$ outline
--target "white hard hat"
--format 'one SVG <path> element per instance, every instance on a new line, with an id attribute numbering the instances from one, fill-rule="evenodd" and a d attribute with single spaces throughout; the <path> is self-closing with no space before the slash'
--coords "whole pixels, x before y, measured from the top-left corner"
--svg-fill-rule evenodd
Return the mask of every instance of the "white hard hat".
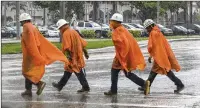
<path id="1" fill-rule="evenodd" d="M 122 22 L 123 22 L 123 16 L 121 14 L 117 13 L 113 14 L 113 16 L 109 19 L 112 20 Z"/>
<path id="2" fill-rule="evenodd" d="M 31 20 L 32 19 L 30 15 L 27 13 L 22 13 L 19 18 L 20 21 Z"/>
<path id="3" fill-rule="evenodd" d="M 151 25 L 156 23 L 151 19 L 146 19 L 143 24 L 145 28 L 146 28 Z"/>
<path id="4" fill-rule="evenodd" d="M 68 24 L 70 23 L 66 21 L 67 20 L 61 19 L 59 20 L 58 21 L 56 25 L 58 26 L 58 29 L 60 29 L 63 25 Z"/>

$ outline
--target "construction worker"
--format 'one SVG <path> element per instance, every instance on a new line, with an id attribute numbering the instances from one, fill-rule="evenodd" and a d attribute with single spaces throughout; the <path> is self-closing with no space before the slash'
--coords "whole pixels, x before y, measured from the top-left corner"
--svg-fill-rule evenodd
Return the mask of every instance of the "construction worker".
<path id="1" fill-rule="evenodd" d="M 145 66 L 146 66 L 144 58 L 137 42 L 134 38 L 125 27 L 123 27 L 121 23 L 123 22 L 123 17 L 121 14 L 117 13 L 115 13 L 111 18 L 109 24 L 110 22 L 110 27 L 112 30 L 112 40 L 114 44 L 116 53 L 115 57 L 113 61 L 111 72 L 111 87 L 109 91 L 108 92 L 104 92 L 105 95 L 116 95 L 117 93 L 118 73 L 119 75 L 120 70 L 124 70 L 123 71 L 126 77 L 141 87 L 143 87 L 148 86 L 149 82 L 148 81 L 146 82 L 130 71 L 132 71 L 137 69 L 142 70 L 144 70 Z"/>
<path id="2" fill-rule="evenodd" d="M 83 56 L 83 52 L 87 60 L 89 57 L 89 56 L 86 49 L 85 48 L 87 44 L 87 42 L 83 40 L 75 30 L 70 28 L 69 26 L 69 22 L 63 19 L 60 19 L 57 23 L 58 28 L 60 31 L 62 38 L 62 51 L 68 58 L 70 63 L 68 67 L 68 65 L 65 65 L 65 69 L 64 74 L 58 83 L 52 82 L 53 87 L 57 88 L 58 91 L 61 91 L 64 86 L 65 86 L 72 74 L 73 72 L 76 75 L 79 81 L 82 86 L 82 89 L 81 89 L 76 92 L 89 92 L 90 90 L 88 83 L 84 74 L 83 69 L 85 65 L 84 57 Z"/>
<path id="3" fill-rule="evenodd" d="M 148 78 L 148 81 L 150 81 L 150 87 L 157 74 L 167 75 L 169 79 L 173 81 L 177 87 L 177 89 L 173 91 L 176 93 L 178 93 L 184 89 L 184 86 L 180 79 L 175 76 L 171 69 L 175 69 L 177 73 L 181 68 L 168 42 L 156 24 L 152 19 L 148 19 L 144 21 L 144 26 L 147 30 L 149 32 L 148 49 L 150 56 L 148 59 L 149 63 L 151 63 L 151 59 L 153 58 L 154 60 L 152 68 Z M 139 88 L 139 90 L 143 90 L 143 88 Z M 151 91 L 146 91 L 146 93 L 149 93 Z"/>
<path id="4" fill-rule="evenodd" d="M 31 17 L 30 15 L 26 13 L 22 13 L 20 16 L 20 22 L 23 27 L 23 30 L 21 39 L 21 43 L 23 56 L 22 69 L 22 73 L 25 78 L 25 89 L 27 90 L 20 95 L 25 96 L 32 96 L 32 84 L 36 85 L 37 86 L 37 90 L 36 94 L 39 95 L 41 94 L 46 84 L 45 82 L 41 81 L 42 76 L 43 77 L 45 70 L 45 65 L 48 65 L 52 63 L 57 60 L 64 62 L 67 64 L 69 64 L 69 62 L 63 53 L 52 44 L 44 38 L 44 36 L 40 34 L 40 33 L 36 27 L 31 23 Z"/>

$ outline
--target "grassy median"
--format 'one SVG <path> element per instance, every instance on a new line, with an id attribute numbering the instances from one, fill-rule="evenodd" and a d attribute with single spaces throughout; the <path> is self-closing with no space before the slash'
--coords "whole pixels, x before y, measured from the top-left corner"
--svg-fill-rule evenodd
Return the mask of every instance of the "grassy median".
<path id="1" fill-rule="evenodd" d="M 1 49 L 2 47 L 1 52 L 3 54 L 14 54 L 21 53 L 21 44 L 19 43 L 2 43 Z M 89 49 L 103 48 L 104 47 L 113 46 L 113 44 L 111 40 L 107 40 L 97 41 L 93 40 L 95 41 L 88 41 L 88 44 L 86 48 Z M 58 42 L 52 42 L 54 45 L 60 49 L 61 49 L 61 44 Z"/>
<path id="2" fill-rule="evenodd" d="M 110 39 L 87 39 L 88 42 L 87 49 L 93 49 L 106 47 L 111 46 L 113 46 L 112 40 Z M 21 53 L 21 44 L 19 43 L 2 43 L 1 46 L 2 44 L 1 49 L 1 53 L 4 54 L 14 54 Z M 169 39 L 174 39 L 187 38 L 187 36 L 165 36 Z M 149 38 L 145 37 L 142 37 L 138 38 L 134 38 L 138 41 L 146 40 Z M 61 47 L 60 43 L 56 42 L 53 42 L 54 46 L 55 45 L 60 49 Z M 190 39 L 190 36 L 189 37 Z"/>

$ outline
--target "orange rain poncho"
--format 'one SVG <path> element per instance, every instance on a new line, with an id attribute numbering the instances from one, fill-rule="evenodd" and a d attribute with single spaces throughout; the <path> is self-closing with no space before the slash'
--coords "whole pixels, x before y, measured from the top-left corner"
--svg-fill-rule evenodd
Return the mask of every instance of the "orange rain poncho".
<path id="1" fill-rule="evenodd" d="M 22 72 L 23 75 L 34 83 L 38 83 L 40 81 L 44 74 L 45 70 L 45 65 L 48 65 L 57 60 L 64 62 L 67 64 L 69 63 L 69 62 L 63 53 L 52 44 L 44 38 L 44 36 L 40 34 L 40 33 L 35 26 L 34 27 L 31 23 L 27 23 L 23 25 L 23 30 L 21 42 L 23 55 Z"/>
<path id="2" fill-rule="evenodd" d="M 69 66 L 67 65 L 65 65 L 65 70 L 69 72 L 75 72 L 79 73 L 81 69 L 85 66 L 85 63 L 83 55 L 83 48 L 86 47 L 87 43 L 86 41 L 81 38 L 77 32 L 69 27 L 67 28 L 66 28 L 62 36 L 62 52 L 65 53 L 68 51 L 70 52 L 70 56 L 71 60 L 68 62 L 70 62 Z"/>
<path id="3" fill-rule="evenodd" d="M 155 26 L 150 33 L 149 37 L 148 46 L 148 51 L 153 58 L 154 59 L 154 63 L 152 69 L 152 71 L 160 74 L 164 74 L 166 75 L 171 69 L 175 69 L 177 73 L 180 69 L 180 66 L 177 61 L 173 52 L 168 42 L 157 26 Z"/>
<path id="4" fill-rule="evenodd" d="M 127 29 L 125 29 L 121 24 L 120 26 L 113 30 L 112 35 L 112 39 L 115 47 L 116 53 L 116 55 L 113 62 L 112 68 L 117 69 L 121 69 L 127 71 L 125 72 L 130 72 L 130 71 L 138 69 L 143 71 L 146 65 L 144 58 L 137 42 L 134 38 L 129 32 Z"/>

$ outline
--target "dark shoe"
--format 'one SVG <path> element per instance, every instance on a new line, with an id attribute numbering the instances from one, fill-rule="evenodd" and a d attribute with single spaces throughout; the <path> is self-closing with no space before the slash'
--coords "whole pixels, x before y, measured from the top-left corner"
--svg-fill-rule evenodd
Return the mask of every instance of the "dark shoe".
<path id="1" fill-rule="evenodd" d="M 147 80 L 145 82 L 144 95 L 148 95 L 150 92 L 150 82 L 151 81 Z"/>
<path id="2" fill-rule="evenodd" d="M 174 90 L 174 93 L 179 93 L 185 88 L 184 85 L 182 86 L 177 87 L 177 90 Z"/>
<path id="3" fill-rule="evenodd" d="M 144 87 L 138 87 L 139 92 L 140 91 L 144 91 Z"/>
<path id="4" fill-rule="evenodd" d="M 104 95 L 111 95 L 109 96 L 113 95 L 117 95 L 117 92 L 112 92 L 111 90 L 107 92 L 104 92 Z"/>
<path id="5" fill-rule="evenodd" d="M 27 90 L 23 92 L 22 91 L 21 96 L 32 96 L 32 91 L 31 90 Z"/>
<path id="6" fill-rule="evenodd" d="M 54 82 L 53 81 L 52 86 L 58 90 L 59 92 L 63 89 L 60 87 L 59 86 L 57 83 Z"/>
<path id="7" fill-rule="evenodd" d="M 85 92 L 89 92 L 91 90 L 89 88 L 85 89 L 83 88 L 77 91 L 79 93 Z"/>
<path id="8" fill-rule="evenodd" d="M 40 95 L 42 92 L 46 84 L 45 82 L 40 81 L 37 86 L 38 88 L 37 92 L 35 93 L 38 95 Z"/>

